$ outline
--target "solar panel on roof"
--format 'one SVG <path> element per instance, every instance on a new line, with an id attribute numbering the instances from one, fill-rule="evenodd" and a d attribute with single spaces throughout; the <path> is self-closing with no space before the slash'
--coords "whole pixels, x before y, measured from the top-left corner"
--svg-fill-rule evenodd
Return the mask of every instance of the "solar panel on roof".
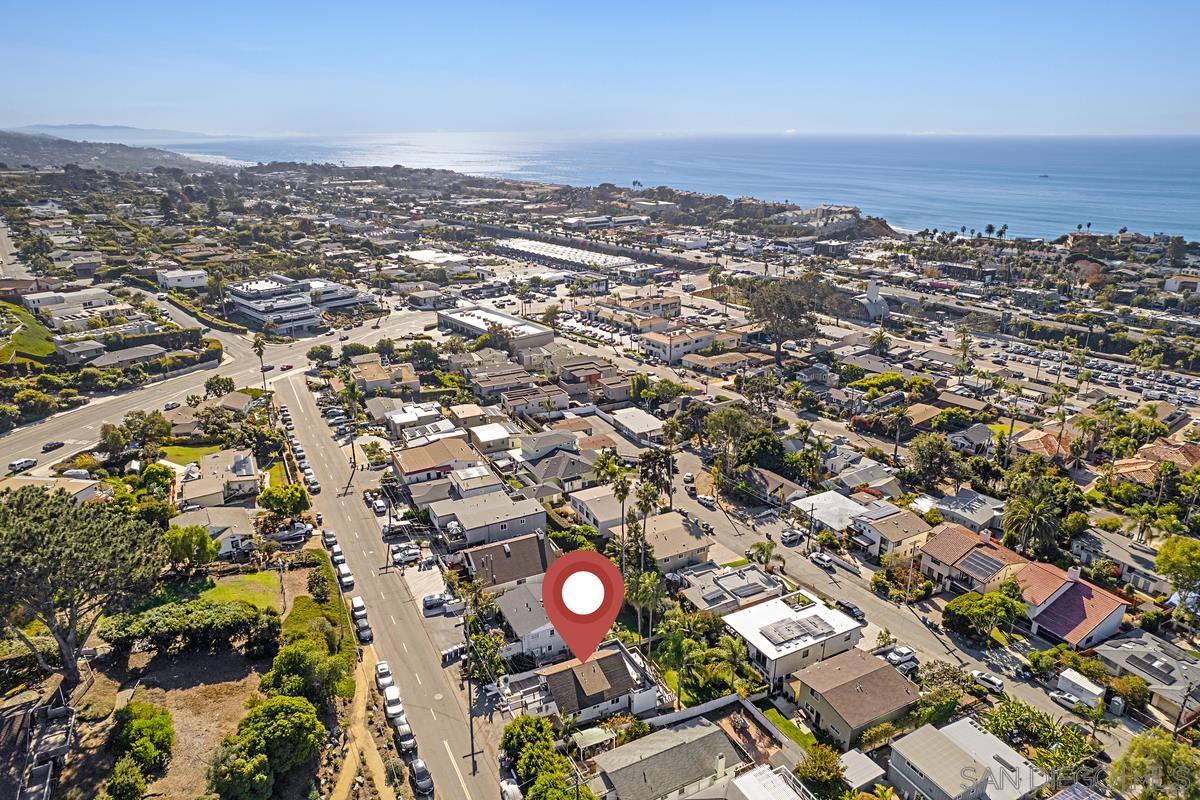
<path id="1" fill-rule="evenodd" d="M 723 591 L 719 590 L 710 590 L 702 595 L 703 600 L 708 603 L 715 603 L 723 599 L 725 595 Z"/>
<path id="2" fill-rule="evenodd" d="M 833 632 L 833 628 L 824 619 L 817 617 L 808 617 L 798 620 L 791 619 L 781 620 L 761 628 L 761 634 L 777 647 L 785 643 L 806 637 L 814 639 Z"/>
<path id="3" fill-rule="evenodd" d="M 760 584 L 754 583 L 746 584 L 733 588 L 732 593 L 738 597 L 749 597 L 760 593 L 765 590 Z"/>
<path id="4" fill-rule="evenodd" d="M 1004 567 L 1004 562 L 977 550 L 970 553 L 959 566 L 959 569 L 975 578 L 986 578 L 995 574 Z"/>
<path id="5" fill-rule="evenodd" d="M 1141 654 L 1130 656 L 1128 660 L 1130 664 L 1164 684 L 1173 684 L 1176 680 L 1168 663 Z"/>

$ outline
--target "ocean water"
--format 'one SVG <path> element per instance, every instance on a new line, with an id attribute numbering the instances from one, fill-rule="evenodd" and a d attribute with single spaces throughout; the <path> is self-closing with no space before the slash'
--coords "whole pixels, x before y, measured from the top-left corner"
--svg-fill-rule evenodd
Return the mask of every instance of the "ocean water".
<path id="1" fill-rule="evenodd" d="M 853 204 L 903 230 L 976 228 L 1008 224 L 1010 236 L 1053 237 L 1091 222 L 1093 230 L 1160 232 L 1200 239 L 1200 137 L 1017 137 L 764 135 L 760 136 L 603 138 L 472 133 L 421 133 L 372 136 L 208 139 L 158 145 L 196 156 L 254 163 L 271 160 L 443 168 L 476 175 L 590 185 L 606 182 L 628 187 L 636 180 L 646 187 L 666 185 L 681 189 L 792 202 L 807 206 L 823 203 Z"/>

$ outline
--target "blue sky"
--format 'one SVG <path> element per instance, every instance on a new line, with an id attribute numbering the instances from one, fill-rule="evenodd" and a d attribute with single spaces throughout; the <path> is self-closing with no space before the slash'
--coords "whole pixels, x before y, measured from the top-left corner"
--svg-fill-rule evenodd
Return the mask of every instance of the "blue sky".
<path id="1" fill-rule="evenodd" d="M 5 7 L 5 69 L 0 72 L 0 125 L 82 122 L 239 134 L 339 134 L 445 130 L 714 133 L 718 132 L 1052 134 L 1200 134 L 1200 60 L 1193 41 L 1200 18 L 1199 2 L 827 2 L 506 2 L 272 3 L 7 2 Z"/>

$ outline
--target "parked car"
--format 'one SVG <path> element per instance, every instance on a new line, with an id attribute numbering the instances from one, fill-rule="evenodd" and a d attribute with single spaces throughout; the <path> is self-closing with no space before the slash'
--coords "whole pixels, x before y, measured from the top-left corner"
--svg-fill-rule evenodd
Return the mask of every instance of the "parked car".
<path id="1" fill-rule="evenodd" d="M 373 633 L 370 627 L 368 620 L 364 618 L 360 618 L 355 621 L 356 633 L 359 640 L 362 644 L 367 644 L 373 641 Z"/>
<path id="2" fill-rule="evenodd" d="M 394 679 L 387 661 L 377 661 L 375 669 L 375 680 L 378 688 L 382 691 L 389 687 L 394 685 Z"/>
<path id="3" fill-rule="evenodd" d="M 18 473 L 29 469 L 37 465 L 37 460 L 33 458 L 21 458 L 9 463 L 8 468 L 11 473 Z"/>
<path id="4" fill-rule="evenodd" d="M 391 685 L 383 689 L 383 696 L 385 716 L 390 720 L 403 715 L 404 709 L 399 689 L 395 685 Z"/>
<path id="5" fill-rule="evenodd" d="M 1050 698 L 1055 702 L 1069 709 L 1073 709 L 1082 702 L 1080 698 L 1073 693 L 1063 690 L 1054 690 L 1049 693 Z"/>
<path id="6" fill-rule="evenodd" d="M 344 564 L 346 560 L 342 548 L 337 544 L 333 544 L 330 548 L 330 555 L 331 561 L 335 566 Z"/>
<path id="7" fill-rule="evenodd" d="M 821 551 L 817 551 L 810 554 L 809 558 L 811 562 L 825 569 L 833 569 L 834 565 L 833 559 L 828 554 Z"/>
<path id="8" fill-rule="evenodd" d="M 409 725 L 407 723 L 395 726 L 395 734 L 397 746 L 402 753 L 411 754 L 417 752 L 417 742 Z"/>
<path id="9" fill-rule="evenodd" d="M 970 674 L 975 682 L 990 692 L 999 694 L 1004 692 L 1004 683 L 1000 678 L 993 674 L 979 670 L 971 670 Z"/>
<path id="10" fill-rule="evenodd" d="M 447 601 L 446 595 L 442 594 L 434 594 L 423 597 L 422 604 L 424 609 L 434 609 L 443 607 Z"/>
<path id="11" fill-rule="evenodd" d="M 865 614 L 862 609 L 852 602 L 846 600 L 838 599 L 834 602 L 837 607 L 856 620 L 861 620 L 865 619 Z"/>
<path id="12" fill-rule="evenodd" d="M 347 564 L 342 563 L 337 566 L 337 572 L 339 583 L 343 590 L 348 590 L 353 588 L 354 584 L 354 578 Z"/>
<path id="13" fill-rule="evenodd" d="M 383 515 L 387 513 L 387 505 L 384 500 L 377 498 L 372 503 L 372 509 L 376 515 Z"/>
<path id="14" fill-rule="evenodd" d="M 694 483 L 694 475 L 691 473 L 685 473 L 683 477 L 684 484 L 690 484 Z"/>
<path id="15" fill-rule="evenodd" d="M 432 796 L 434 791 L 434 786 L 432 776 L 427 767 L 422 759 L 418 758 L 412 761 L 410 765 L 411 780 L 414 792 L 418 796 Z"/>
<path id="16" fill-rule="evenodd" d="M 414 546 L 393 546 L 391 553 L 392 562 L 396 566 L 404 566 L 416 563 L 421 559 L 421 552 L 419 548 Z"/>
<path id="17" fill-rule="evenodd" d="M 164 410 L 167 411 L 173 410 L 180 407 L 180 403 L 176 401 L 171 401 L 164 404 Z"/>
<path id="18" fill-rule="evenodd" d="M 919 668 L 918 662 L 914 660 L 915 661 L 909 661 L 895 666 L 895 669 L 902 675 L 911 679 Z"/>
<path id="19" fill-rule="evenodd" d="M 322 532 L 322 542 L 325 547 L 330 548 L 337 545 L 337 541 L 335 531 L 328 529 L 324 529 Z"/>
<path id="20" fill-rule="evenodd" d="M 352 618 L 356 620 L 361 619 L 365 619 L 367 616 L 367 608 L 364 599 L 360 596 L 354 596 L 351 600 L 351 610 Z"/>
<path id="21" fill-rule="evenodd" d="M 706 508 L 714 508 L 716 504 L 714 498 L 709 495 L 696 496 L 696 501 Z"/>
<path id="22" fill-rule="evenodd" d="M 911 647 L 903 646 L 898 646 L 886 655 L 886 660 L 893 665 L 897 665 L 916 660 L 916 656 L 915 652 Z"/>

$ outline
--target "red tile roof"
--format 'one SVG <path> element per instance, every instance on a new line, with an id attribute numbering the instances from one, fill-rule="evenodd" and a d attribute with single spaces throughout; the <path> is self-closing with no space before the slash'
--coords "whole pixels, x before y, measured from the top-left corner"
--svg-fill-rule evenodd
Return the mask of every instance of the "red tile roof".
<path id="1" fill-rule="evenodd" d="M 1038 625 L 1070 644 L 1077 645 L 1089 636 L 1098 626 L 1126 604 L 1123 599 L 1084 580 L 1077 579 L 1034 619 Z M 1056 575 L 1066 582 L 1066 572 L 1047 564 L 1030 564 L 1020 570 L 1017 577 L 1020 582 L 1024 573 L 1033 569 L 1047 574 L 1049 579 L 1030 574 L 1031 587 L 1038 586 L 1044 589 Z"/>

